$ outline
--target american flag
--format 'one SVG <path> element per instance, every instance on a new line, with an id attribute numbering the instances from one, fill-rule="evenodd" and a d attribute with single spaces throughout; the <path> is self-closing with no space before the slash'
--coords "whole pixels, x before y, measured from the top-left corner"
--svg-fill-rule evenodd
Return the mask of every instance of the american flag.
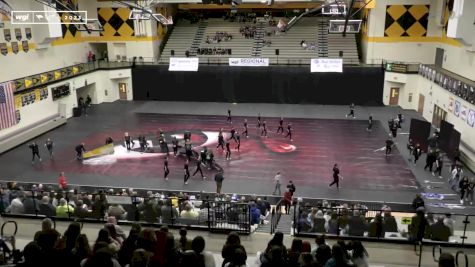
<path id="1" fill-rule="evenodd" d="M 0 130 L 5 129 L 17 124 L 17 119 L 15 111 L 15 107 L 13 89 L 13 82 L 8 82 L 4 83 L 0 83 Z"/>

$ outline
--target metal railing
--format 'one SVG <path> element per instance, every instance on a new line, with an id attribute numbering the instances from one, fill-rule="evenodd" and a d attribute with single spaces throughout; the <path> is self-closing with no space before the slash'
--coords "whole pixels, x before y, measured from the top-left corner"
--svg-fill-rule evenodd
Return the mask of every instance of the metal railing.
<path id="1" fill-rule="evenodd" d="M 283 199 L 281 199 L 277 204 L 276 206 L 272 208 L 270 224 L 270 234 L 274 234 L 276 230 L 282 214 L 282 207 Z"/>
<path id="2" fill-rule="evenodd" d="M 50 218 L 54 221 L 60 220 L 86 222 L 104 222 L 110 217 L 115 217 L 120 223 L 128 223 L 137 222 L 156 226 L 165 225 L 173 227 L 184 227 L 206 229 L 210 231 L 228 232 L 233 231 L 245 234 L 251 234 L 251 226 L 250 204 L 241 202 L 229 202 L 211 199 L 195 199 L 157 196 L 145 197 L 121 195 L 109 195 L 105 193 L 81 193 L 72 191 L 49 192 L 37 190 L 7 190 L 0 193 L 0 214 L 7 217 Z M 79 200 L 83 201 L 82 207 L 76 206 Z M 50 198 L 47 203 L 45 196 Z M 60 203 L 65 200 L 66 204 Z M 10 203 L 5 202 L 11 199 Z M 18 204 L 23 202 L 23 206 Z"/>
<path id="3" fill-rule="evenodd" d="M 311 58 L 307 57 L 303 58 L 287 57 L 279 56 L 275 56 L 267 57 L 263 56 L 259 58 L 269 58 L 269 65 L 300 65 L 298 66 L 306 65 L 310 65 Z M 232 56 L 217 56 L 213 57 L 199 57 L 199 65 L 229 65 L 229 58 L 232 58 Z M 359 65 L 360 63 L 359 59 L 344 59 L 344 65 Z M 162 58 L 161 58 L 157 64 L 168 64 L 168 61 Z"/>

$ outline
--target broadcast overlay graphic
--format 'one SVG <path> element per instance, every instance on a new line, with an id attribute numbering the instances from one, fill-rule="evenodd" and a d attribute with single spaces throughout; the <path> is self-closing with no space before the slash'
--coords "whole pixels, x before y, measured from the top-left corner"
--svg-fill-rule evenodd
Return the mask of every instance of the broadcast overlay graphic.
<path id="1" fill-rule="evenodd" d="M 71 14 L 70 12 L 66 11 L 11 11 L 11 23 L 14 24 L 87 24 L 87 11 L 75 11 L 75 14 Z"/>

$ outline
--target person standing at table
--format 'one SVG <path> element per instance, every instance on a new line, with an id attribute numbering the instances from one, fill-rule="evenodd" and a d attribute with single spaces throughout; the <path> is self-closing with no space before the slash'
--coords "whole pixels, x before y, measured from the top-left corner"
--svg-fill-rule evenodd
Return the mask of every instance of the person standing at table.
<path id="1" fill-rule="evenodd" d="M 167 176 L 168 176 L 170 171 L 168 165 L 168 157 L 169 156 L 165 157 L 164 162 L 164 176 L 165 180 L 168 180 Z"/>
<path id="2" fill-rule="evenodd" d="M 188 180 L 190 177 L 189 166 L 189 162 L 190 161 L 186 160 L 184 166 L 184 183 L 185 185 L 188 184 Z"/>
<path id="3" fill-rule="evenodd" d="M 49 138 L 48 138 L 45 143 L 45 147 L 46 147 L 49 153 L 50 157 L 50 159 L 53 159 L 53 150 L 54 142 Z"/>
<path id="4" fill-rule="evenodd" d="M 244 129 L 245 129 L 242 133 L 243 135 L 244 133 L 247 139 L 248 137 L 248 124 L 247 119 L 244 119 Z"/>
<path id="5" fill-rule="evenodd" d="M 39 148 L 36 142 L 32 142 L 29 146 L 30 150 L 31 148 L 32 154 L 32 163 L 33 165 L 35 161 L 35 157 L 38 157 L 39 162 L 43 161 L 42 160 L 39 154 Z"/>
<path id="6" fill-rule="evenodd" d="M 282 116 L 279 121 L 279 126 L 277 130 L 277 134 L 279 134 L 281 132 L 283 135 L 284 131 L 283 124 L 284 120 Z"/>

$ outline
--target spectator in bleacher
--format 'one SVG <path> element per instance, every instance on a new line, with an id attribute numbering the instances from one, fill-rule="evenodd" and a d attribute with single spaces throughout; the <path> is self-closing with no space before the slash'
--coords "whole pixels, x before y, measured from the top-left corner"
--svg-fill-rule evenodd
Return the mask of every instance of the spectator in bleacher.
<path id="1" fill-rule="evenodd" d="M 42 222 L 42 230 L 35 233 L 34 240 L 41 248 L 46 254 L 50 253 L 53 249 L 56 243 L 60 236 L 60 233 L 54 229 L 53 228 L 53 223 L 51 219 L 47 218 L 45 218 Z"/>
<path id="2" fill-rule="evenodd" d="M 298 226 L 298 232 L 305 232 L 310 231 L 311 227 L 312 228 L 308 220 L 308 216 L 306 211 L 305 210 L 301 210 L 299 214 L 300 214 L 300 218 L 298 219 L 298 223 L 297 228 Z"/>
<path id="3" fill-rule="evenodd" d="M 5 212 L 6 208 L 10 205 L 10 192 L 8 189 L 0 188 L 0 213 L 1 213 Z"/>
<path id="4" fill-rule="evenodd" d="M 355 210 L 353 216 L 349 217 L 348 228 L 348 235 L 353 236 L 364 236 L 364 234 L 367 229 L 367 227 L 366 222 L 364 217 L 360 215 L 360 211 L 359 210 Z"/>
<path id="5" fill-rule="evenodd" d="M 455 259 L 453 255 L 448 253 L 441 253 L 440 258 L 439 256 L 438 266 L 441 267 L 455 267 Z"/>
<path id="6" fill-rule="evenodd" d="M 300 255 L 299 262 L 299 266 L 302 267 L 319 267 L 324 265 L 317 265 L 317 264 L 314 260 L 312 255 L 309 253 L 303 253 Z"/>
<path id="7" fill-rule="evenodd" d="M 101 193 L 96 195 L 95 194 L 94 201 L 91 206 L 92 206 L 92 217 L 96 219 L 103 219 L 105 216 L 107 206 L 106 199 L 105 195 Z"/>
<path id="8" fill-rule="evenodd" d="M 368 231 L 368 235 L 369 237 L 384 238 L 385 234 L 385 231 L 382 217 L 380 213 L 377 213 L 375 217 L 373 219 L 369 224 Z"/>
<path id="9" fill-rule="evenodd" d="M 310 231 L 313 232 L 325 233 L 325 224 L 326 222 L 323 216 L 323 212 L 320 210 L 318 210 L 313 218 L 312 227 Z"/>
<path id="10" fill-rule="evenodd" d="M 133 253 L 138 247 L 137 241 L 140 233 L 141 232 L 141 228 L 140 224 L 136 223 L 132 223 L 131 229 L 127 238 L 123 243 L 121 248 L 118 253 L 118 260 L 121 265 L 124 266 L 130 263 Z"/>
<path id="11" fill-rule="evenodd" d="M 60 218 L 67 218 L 74 213 L 74 209 L 71 205 L 67 204 L 66 200 L 63 198 L 61 198 L 58 206 L 56 209 L 56 216 Z"/>
<path id="12" fill-rule="evenodd" d="M 389 209 L 384 210 L 383 226 L 386 232 L 398 232 L 398 228 L 397 223 L 395 217 L 391 215 L 391 210 Z"/>
<path id="13" fill-rule="evenodd" d="M 223 261 L 223 265 L 227 263 L 232 261 L 236 256 L 235 254 L 238 249 L 243 251 L 245 255 L 246 255 L 245 260 L 247 260 L 247 256 L 245 248 L 241 245 L 240 239 L 239 235 L 235 232 L 231 232 L 228 236 L 226 241 L 224 245 L 223 246 L 221 254 L 222 254 Z"/>
<path id="14" fill-rule="evenodd" d="M 95 246 L 102 243 L 106 243 L 108 248 L 114 253 L 118 252 L 120 248 L 120 244 L 117 241 L 112 238 L 111 237 L 108 230 L 103 228 L 99 230 L 98 236 L 95 243 Z"/>
<path id="15" fill-rule="evenodd" d="M 89 212 L 86 206 L 83 202 L 83 200 L 77 200 L 75 209 L 74 210 L 74 216 L 77 218 L 87 218 L 89 214 Z"/>
<path id="16" fill-rule="evenodd" d="M 117 232 L 115 225 L 111 223 L 107 223 L 104 225 L 104 229 L 106 229 L 109 233 L 110 238 L 113 240 L 118 244 L 119 244 L 119 248 L 121 247 L 124 240 Z"/>
<path id="17" fill-rule="evenodd" d="M 177 242 L 176 246 L 178 250 L 183 252 L 191 249 L 191 240 L 187 238 L 187 229 L 185 228 L 181 228 L 179 231 L 180 238 L 179 239 Z"/>
<path id="18" fill-rule="evenodd" d="M 261 199 L 262 198 L 257 198 L 256 204 L 258 209 L 260 210 L 261 215 L 266 216 L 267 216 L 268 209 L 268 205 L 266 204 L 270 204 L 268 202 Z"/>
<path id="19" fill-rule="evenodd" d="M 134 251 L 131 258 L 131 263 L 126 267 L 149 267 L 150 265 L 151 254 L 148 252 L 142 249 L 138 249 Z"/>
<path id="20" fill-rule="evenodd" d="M 360 241 L 356 240 L 358 241 L 352 241 L 351 244 L 352 253 L 351 260 L 355 267 L 368 267 L 369 265 L 367 261 L 367 259 L 369 256 L 368 252 L 366 250 Z"/>
<path id="21" fill-rule="evenodd" d="M 285 255 L 281 247 L 276 245 L 275 245 L 268 247 L 268 251 L 265 253 L 261 254 L 260 258 L 261 262 L 261 267 L 284 267 L 288 266 L 285 257 Z"/>
<path id="22" fill-rule="evenodd" d="M 122 220 L 126 218 L 127 214 L 127 213 L 124 208 L 120 205 L 116 203 L 109 205 L 108 213 L 107 211 L 108 216 L 112 216 L 116 218 L 118 220 Z"/>
<path id="23" fill-rule="evenodd" d="M 48 196 L 43 196 L 40 202 L 39 206 L 39 210 L 38 214 L 43 215 L 47 217 L 51 217 L 56 216 L 56 208 L 51 204 L 49 200 L 50 200 Z"/>
<path id="24" fill-rule="evenodd" d="M 260 210 L 255 203 L 251 203 L 250 206 L 251 220 L 251 224 L 259 224 L 260 222 L 261 216 L 261 212 Z"/>
<path id="25" fill-rule="evenodd" d="M 431 239 L 437 241 L 443 241 L 448 242 L 451 235 L 450 228 L 444 224 L 444 217 L 440 216 L 438 217 L 437 218 L 437 222 L 431 225 L 430 227 Z"/>
<path id="26" fill-rule="evenodd" d="M 81 234 L 77 237 L 75 246 L 72 251 L 72 257 L 71 262 L 73 263 L 72 266 L 75 267 L 80 267 L 81 262 L 85 259 L 90 257 L 92 255 L 92 251 L 86 234 Z"/>
<path id="27" fill-rule="evenodd" d="M 18 267 L 30 267 L 45 266 L 46 261 L 47 257 L 45 257 L 45 253 L 42 249 L 36 242 L 32 241 L 27 244 L 24 248 L 23 253 L 24 261 L 16 265 Z"/>
<path id="28" fill-rule="evenodd" d="M 338 244 L 334 244 L 332 248 L 332 257 L 326 262 L 324 266 L 327 267 L 344 267 L 351 266 L 348 262 L 347 258 L 346 258 L 344 249 Z"/>
<path id="29" fill-rule="evenodd" d="M 36 198 L 36 193 L 33 194 L 31 191 L 25 191 L 24 194 L 25 197 L 23 201 L 24 213 L 27 214 L 37 214 L 39 211 L 39 205 L 40 201 Z"/>
<path id="30" fill-rule="evenodd" d="M 13 199 L 11 200 L 10 204 L 11 205 L 7 207 L 6 211 L 7 213 L 16 214 L 24 214 L 24 207 L 22 201 L 22 193 L 23 192 L 19 191 L 14 194 L 12 194 Z"/>
<path id="31" fill-rule="evenodd" d="M 299 267 L 299 263 L 298 263 L 300 256 L 300 255 L 302 252 L 302 245 L 303 243 L 301 239 L 295 238 L 292 240 L 292 244 L 291 247 L 287 252 L 287 262 L 289 267 Z"/>
<path id="32" fill-rule="evenodd" d="M 94 244 L 93 254 L 92 256 L 82 261 L 81 264 L 82 267 L 94 267 L 101 266 L 120 267 L 120 263 L 114 258 L 113 257 L 113 253 L 109 247 L 109 244 L 106 242 L 96 242 L 95 246 Z"/>
<path id="33" fill-rule="evenodd" d="M 271 251 L 272 247 L 280 247 L 280 248 L 282 251 L 282 256 L 285 257 L 286 257 L 287 249 L 285 245 L 283 243 L 284 236 L 282 232 L 278 231 L 276 231 L 273 237 L 268 243 L 265 253 L 269 253 Z"/>
<path id="34" fill-rule="evenodd" d="M 192 204 L 187 203 L 185 206 L 184 210 L 180 213 L 180 217 L 186 219 L 197 219 L 199 216 L 198 212 L 194 211 L 194 210 L 191 205 Z"/>
<path id="35" fill-rule="evenodd" d="M 166 224 L 170 224 L 175 221 L 178 217 L 178 213 L 177 209 L 173 207 L 170 199 L 169 198 L 161 208 L 162 222 L 162 223 Z"/>
<path id="36" fill-rule="evenodd" d="M 448 227 L 449 227 L 451 235 L 454 235 L 454 230 L 455 220 L 452 218 L 450 213 L 448 213 L 447 212 L 446 217 L 444 220 L 444 224 Z"/>
<path id="37" fill-rule="evenodd" d="M 191 246 L 192 246 L 192 250 L 198 255 L 198 259 L 205 265 L 201 265 L 197 263 L 195 266 L 214 267 L 216 266 L 215 261 L 213 256 L 210 252 L 206 251 L 204 251 L 205 247 L 205 242 L 204 238 L 200 236 L 196 236 L 193 240 Z"/>
<path id="38" fill-rule="evenodd" d="M 339 225 L 338 218 L 336 212 L 333 212 L 329 221 L 328 222 L 327 231 L 329 234 L 333 234 L 338 235 L 339 233 Z"/>

